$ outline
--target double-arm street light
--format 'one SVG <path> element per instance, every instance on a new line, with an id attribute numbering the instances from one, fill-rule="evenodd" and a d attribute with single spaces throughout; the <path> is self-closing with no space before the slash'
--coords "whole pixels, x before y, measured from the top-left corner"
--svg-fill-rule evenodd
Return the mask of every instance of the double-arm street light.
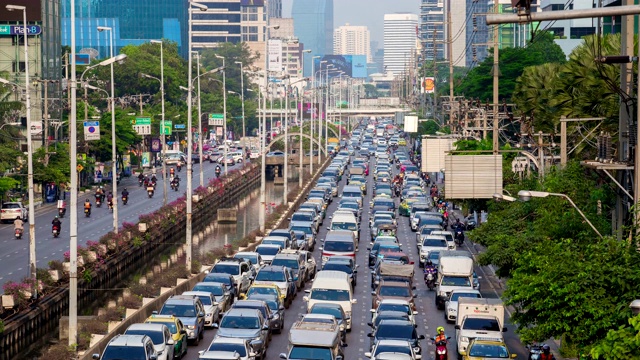
<path id="1" fill-rule="evenodd" d="M 570 197 L 565 194 L 528 190 L 520 190 L 518 193 L 518 198 L 522 201 L 526 202 L 531 200 L 533 198 L 545 198 L 550 196 L 560 197 L 566 199 L 570 203 L 597 235 L 601 238 L 604 238 L 601 234 L 596 228 L 589 220 L 586 216 L 577 206 Z M 502 200 L 512 202 L 517 200 L 516 198 L 506 195 L 496 193 L 493 196 L 494 199 L 498 201 Z"/>
<path id="2" fill-rule="evenodd" d="M 29 69 L 28 36 L 27 18 L 26 11 L 26 6 L 8 4 L 5 8 L 9 11 L 23 11 L 23 17 L 24 54 L 25 72 L 25 83 L 24 85 L 25 93 L 27 148 L 28 184 L 28 193 L 29 201 L 28 210 L 29 232 L 29 268 L 30 278 L 36 280 L 36 250 L 35 227 L 34 185 L 33 174 L 33 154 L 31 130 L 30 78 Z M 32 291 L 34 298 L 37 298 L 37 285 L 34 280 Z"/>
<path id="3" fill-rule="evenodd" d="M 117 169 L 116 146 L 116 137 L 115 114 L 115 97 L 114 74 L 113 61 L 110 65 L 111 108 L 112 148 L 112 178 L 113 206 L 113 221 L 114 233 L 118 234 L 118 204 L 117 181 L 118 173 Z M 97 26 L 98 32 L 108 31 L 110 38 L 110 58 L 113 58 L 113 29 L 110 27 Z"/>
<path id="4" fill-rule="evenodd" d="M 228 171 L 227 159 L 228 149 L 227 151 L 228 146 L 227 141 L 227 121 L 226 117 L 227 113 L 227 101 L 226 80 L 225 59 L 226 58 L 220 55 L 216 54 L 215 53 L 215 57 L 222 60 L 223 65 L 222 66 L 223 82 L 222 80 L 223 86 L 223 134 L 224 152 L 223 156 L 224 160 L 224 174 L 226 175 Z"/>
<path id="5" fill-rule="evenodd" d="M 197 60 L 197 80 L 198 118 L 198 130 L 199 136 L 198 140 L 199 154 L 199 168 L 200 186 L 204 188 L 204 177 L 202 160 L 203 158 L 203 135 L 201 103 L 200 70 L 200 64 L 201 54 L 196 51 L 192 51 L 192 56 L 195 56 Z"/>
<path id="6" fill-rule="evenodd" d="M 245 114 L 244 93 L 244 85 L 243 80 L 244 76 L 243 63 L 239 61 L 235 61 L 234 63 L 240 65 L 241 83 L 241 96 L 242 116 L 242 137 L 246 137 L 245 118 Z"/>
<path id="7" fill-rule="evenodd" d="M 314 120 L 316 105 L 316 94 L 315 71 L 315 59 L 318 59 L 322 56 L 313 56 L 312 59 L 311 89 L 312 92 L 311 95 L 310 124 L 310 174 L 313 174 L 313 170 L 314 156 L 313 149 L 314 130 L 315 126 L 314 124 Z M 320 157 L 320 142 L 318 142 L 318 160 Z"/>
<path id="8" fill-rule="evenodd" d="M 166 157 L 166 134 L 164 130 L 165 122 L 165 99 L 164 76 L 163 42 L 162 40 L 150 40 L 151 43 L 160 45 L 160 79 L 146 74 L 142 74 L 143 77 L 157 80 L 160 82 L 161 100 L 161 124 L 160 128 L 162 147 L 161 151 L 162 157 L 163 187 L 163 205 L 167 205 L 167 191 L 168 193 L 167 184 Z"/>

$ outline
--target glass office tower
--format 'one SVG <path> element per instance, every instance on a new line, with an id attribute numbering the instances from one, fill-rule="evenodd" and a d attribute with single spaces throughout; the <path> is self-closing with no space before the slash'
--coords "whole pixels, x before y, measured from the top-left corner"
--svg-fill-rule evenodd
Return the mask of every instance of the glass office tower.
<path id="1" fill-rule="evenodd" d="M 311 65 L 312 57 L 318 55 L 331 55 L 333 52 L 333 33 L 334 29 L 333 12 L 333 0 L 297 0 L 293 2 L 292 15 L 294 22 L 294 31 L 295 35 L 304 46 L 305 49 L 312 49 L 310 54 L 305 53 L 304 72 L 304 76 L 311 76 Z"/>

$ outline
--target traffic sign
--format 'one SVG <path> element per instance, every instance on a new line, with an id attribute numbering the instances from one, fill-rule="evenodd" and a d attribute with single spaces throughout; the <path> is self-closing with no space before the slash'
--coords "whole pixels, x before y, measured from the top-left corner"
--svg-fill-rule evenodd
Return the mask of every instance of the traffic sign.
<path id="1" fill-rule="evenodd" d="M 186 129 L 186 125 L 184 124 L 175 124 L 174 127 L 174 129 Z"/>
<path id="2" fill-rule="evenodd" d="M 208 125 L 213 126 L 224 126 L 224 114 L 209 114 L 209 116 Z"/>
<path id="3" fill-rule="evenodd" d="M 80 172 L 85 168 L 80 164 L 78 164 L 76 168 L 78 172 Z"/>
<path id="4" fill-rule="evenodd" d="M 170 120 L 166 120 L 162 122 L 161 121 L 160 134 L 163 135 L 171 135 L 172 133 L 172 121 Z"/>
<path id="5" fill-rule="evenodd" d="M 99 121 L 95 121 L 91 122 L 85 122 L 83 123 L 84 127 L 84 137 L 85 141 L 98 140 L 100 140 L 100 130 Z"/>
<path id="6" fill-rule="evenodd" d="M 133 125 L 151 125 L 151 118 L 145 117 L 138 117 L 135 119 L 130 120 L 130 123 Z"/>
<path id="7" fill-rule="evenodd" d="M 150 135 L 151 133 L 151 125 L 133 125 L 134 132 L 135 130 L 138 135 Z"/>

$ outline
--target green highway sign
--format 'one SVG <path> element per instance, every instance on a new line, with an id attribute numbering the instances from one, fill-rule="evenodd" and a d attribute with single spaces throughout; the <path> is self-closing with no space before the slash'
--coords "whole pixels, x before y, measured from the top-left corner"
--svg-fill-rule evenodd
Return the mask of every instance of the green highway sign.
<path id="1" fill-rule="evenodd" d="M 222 114 L 209 114 L 209 119 L 224 119 L 224 115 Z"/>
<path id="2" fill-rule="evenodd" d="M 161 121 L 160 132 L 161 135 L 172 135 L 172 128 L 173 126 L 172 121 L 168 120 L 164 120 L 166 121 Z"/>
<path id="3" fill-rule="evenodd" d="M 138 117 L 138 118 L 130 120 L 130 123 L 133 125 L 151 125 L 151 118 L 145 117 Z"/>

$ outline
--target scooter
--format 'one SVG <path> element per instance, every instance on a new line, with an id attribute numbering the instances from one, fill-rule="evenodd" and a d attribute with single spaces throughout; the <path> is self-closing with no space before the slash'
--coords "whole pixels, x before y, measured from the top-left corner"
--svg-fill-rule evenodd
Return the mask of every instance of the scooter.
<path id="1" fill-rule="evenodd" d="M 86 217 L 89 218 L 91 214 L 91 212 L 90 208 L 85 208 L 84 211 Z"/>
<path id="2" fill-rule="evenodd" d="M 539 360 L 543 351 L 542 346 L 541 344 L 534 344 L 530 345 L 527 345 L 526 347 L 529 353 L 528 356 L 528 360 Z"/>
<path id="3" fill-rule="evenodd" d="M 456 244 L 460 247 L 463 245 L 464 241 L 464 235 L 462 231 L 463 230 L 456 230 L 455 239 Z"/>
<path id="4" fill-rule="evenodd" d="M 96 205 L 96 207 L 100 208 L 102 204 L 102 197 L 100 195 L 96 195 L 95 199 Z"/>
<path id="5" fill-rule="evenodd" d="M 428 267 L 430 268 L 425 267 L 424 274 L 424 280 L 430 291 L 433 291 L 435 288 L 435 281 L 437 274 L 437 269 L 434 267 Z"/>
<path id="6" fill-rule="evenodd" d="M 139 187 L 142 187 L 143 183 L 144 182 L 142 178 L 139 178 L 138 181 Z"/>
<path id="7" fill-rule="evenodd" d="M 128 196 L 123 195 L 122 198 L 123 204 L 126 205 L 127 205 L 128 200 Z"/>
<path id="8" fill-rule="evenodd" d="M 436 353 L 435 360 L 448 360 L 448 358 L 447 341 L 441 340 L 435 343 L 436 347 Z M 435 342 L 435 338 L 433 337 L 430 339 Z M 447 340 L 451 339 L 451 337 L 447 337 Z"/>
<path id="9" fill-rule="evenodd" d="M 66 212 L 66 208 L 58 208 L 58 216 L 61 218 L 63 218 Z"/>
<path id="10" fill-rule="evenodd" d="M 59 227 L 54 225 L 52 228 L 52 233 L 55 239 L 56 238 L 59 236 L 60 232 L 60 231 Z M 85 209 L 85 214 L 86 212 L 89 209 Z"/>
<path id="11" fill-rule="evenodd" d="M 16 239 L 20 239 L 22 238 L 23 230 L 18 228 L 16 230 L 15 228 L 14 234 Z"/>
<path id="12" fill-rule="evenodd" d="M 150 198 L 152 198 L 154 194 L 154 188 L 153 186 L 149 186 L 148 188 L 147 186 L 147 191 L 149 199 Z"/>

